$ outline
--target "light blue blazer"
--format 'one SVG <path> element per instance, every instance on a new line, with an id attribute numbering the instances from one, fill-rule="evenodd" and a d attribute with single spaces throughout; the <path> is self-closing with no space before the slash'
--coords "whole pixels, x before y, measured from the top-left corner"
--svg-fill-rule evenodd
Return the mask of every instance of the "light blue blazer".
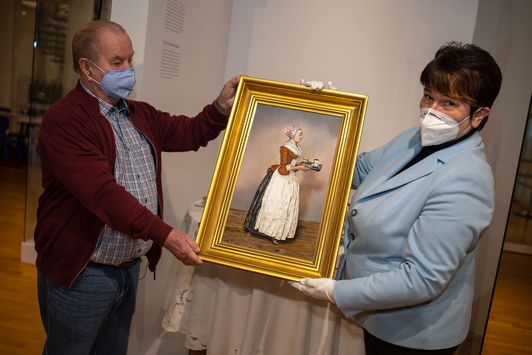
<path id="1" fill-rule="evenodd" d="M 462 141 L 432 154 L 416 164 L 396 175 L 398 171 L 416 156 L 421 149 L 419 128 L 413 128 L 405 131 L 385 146 L 359 156 L 352 186 L 356 191 L 352 197 L 347 217 L 348 227 L 345 239 L 344 279 L 335 282 L 334 297 L 340 310 L 348 317 L 354 317 L 362 327 L 378 338 L 401 346 L 424 349 L 440 349 L 457 345 L 465 339 L 469 329 L 474 287 L 475 249 L 481 233 L 490 224 L 494 206 L 494 185 L 492 171 L 486 160 L 481 135 L 477 133 Z"/>

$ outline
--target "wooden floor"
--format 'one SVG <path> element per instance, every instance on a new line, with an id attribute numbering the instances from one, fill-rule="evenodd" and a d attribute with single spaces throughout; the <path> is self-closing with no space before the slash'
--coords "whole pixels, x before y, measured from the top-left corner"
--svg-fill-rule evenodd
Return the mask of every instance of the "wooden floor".
<path id="1" fill-rule="evenodd" d="M 532 354 L 532 255 L 504 252 L 496 284 L 495 292 L 487 330 L 484 342 L 483 355 L 511 355 Z"/>
<path id="2" fill-rule="evenodd" d="M 36 286 L 36 271 L 34 266 L 20 263 L 20 252 L 24 231 L 25 194 L 26 180 L 26 171 L 22 168 L 0 166 L 0 301 L 0 354 L 7 355 L 15 354 L 20 355 L 41 354 L 45 337 L 39 316 Z"/>
<path id="3" fill-rule="evenodd" d="M 26 173 L 24 169 L 0 166 L 0 241 L 0 313 L 0 355 L 29 355 L 41 353 L 44 340 L 44 332 L 40 323 L 36 291 L 36 274 L 34 266 L 20 263 L 20 248 L 24 230 L 25 189 Z M 517 355 L 532 354 L 532 256 L 504 252 L 498 279 L 490 318 L 482 355 Z"/>

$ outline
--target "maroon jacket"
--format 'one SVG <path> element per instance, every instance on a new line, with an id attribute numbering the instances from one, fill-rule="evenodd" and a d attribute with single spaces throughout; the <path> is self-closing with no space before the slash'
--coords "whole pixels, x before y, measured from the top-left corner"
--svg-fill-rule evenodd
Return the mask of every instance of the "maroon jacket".
<path id="1" fill-rule="evenodd" d="M 37 224 L 34 237 L 37 254 L 37 269 L 52 280 L 70 286 L 88 262 L 94 250 L 103 225 L 107 224 L 133 238 L 151 239 L 155 243 L 147 255 L 150 270 L 154 271 L 161 254 L 161 248 L 172 228 L 161 219 L 163 212 L 163 202 L 161 178 L 161 151 L 185 151 L 196 150 L 218 136 L 227 124 L 227 117 L 219 113 L 213 105 L 208 105 L 195 117 L 175 116 L 159 111 L 147 103 L 131 100 L 127 101 L 133 125 L 151 142 L 156 169 L 159 210 L 155 216 L 117 182 L 113 176 L 116 150 L 111 124 L 100 113 L 97 99 L 88 94 L 79 84 L 51 107 L 43 118 L 37 148 L 41 161 L 43 192 L 39 199 L 37 214 Z"/>

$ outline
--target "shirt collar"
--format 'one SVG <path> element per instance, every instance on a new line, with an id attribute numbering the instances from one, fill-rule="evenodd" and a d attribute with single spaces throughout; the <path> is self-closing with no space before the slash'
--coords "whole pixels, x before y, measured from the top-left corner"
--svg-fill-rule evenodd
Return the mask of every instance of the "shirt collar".
<path id="1" fill-rule="evenodd" d="M 129 113 L 129 109 L 126 100 L 120 99 L 117 103 L 116 105 L 112 105 L 109 103 L 103 100 L 94 94 L 89 88 L 84 85 L 83 81 L 80 80 L 80 83 L 83 88 L 88 94 L 92 96 L 98 100 L 100 110 L 102 114 L 107 114 L 112 113 L 112 109 L 117 110 L 118 113 L 128 114 Z"/>

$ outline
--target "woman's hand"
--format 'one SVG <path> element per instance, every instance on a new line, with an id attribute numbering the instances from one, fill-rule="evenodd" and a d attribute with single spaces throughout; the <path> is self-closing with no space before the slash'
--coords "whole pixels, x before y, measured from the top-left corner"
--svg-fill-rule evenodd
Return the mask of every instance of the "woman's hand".
<path id="1" fill-rule="evenodd" d="M 332 90 L 336 90 L 336 88 L 330 80 L 326 84 L 322 83 L 324 82 L 312 80 L 314 81 L 305 81 L 304 79 L 300 79 L 300 84 L 306 86 L 310 88 L 314 91 L 318 91 L 318 92 L 325 88 L 328 89 Z"/>
<path id="2" fill-rule="evenodd" d="M 335 303 L 334 293 L 333 293 L 335 282 L 335 280 L 328 278 L 303 278 L 298 282 L 289 281 L 289 284 L 300 291 L 304 294 L 319 300 L 323 300 Z"/>

